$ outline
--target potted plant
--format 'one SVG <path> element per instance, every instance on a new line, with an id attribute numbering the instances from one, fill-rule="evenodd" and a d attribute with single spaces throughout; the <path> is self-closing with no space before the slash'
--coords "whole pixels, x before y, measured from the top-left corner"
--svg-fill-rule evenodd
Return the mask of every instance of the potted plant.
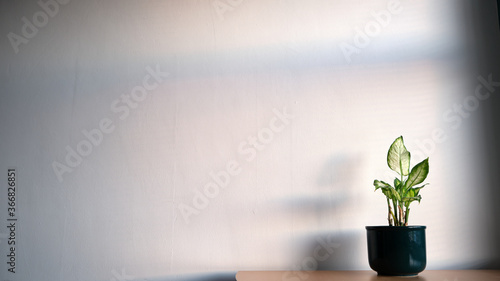
<path id="1" fill-rule="evenodd" d="M 419 192 L 426 184 L 422 184 L 429 172 L 428 158 L 415 165 L 410 171 L 410 161 L 411 155 L 404 145 L 403 137 L 401 135 L 393 142 L 388 151 L 387 158 L 387 163 L 390 169 L 396 172 L 399 176 L 395 178 L 393 185 L 379 180 L 374 180 L 375 191 L 380 189 L 387 199 L 388 215 L 388 226 L 366 226 L 367 232 L 368 254 L 370 267 L 380 275 L 410 276 L 416 275 L 424 270 L 426 265 L 426 253 L 425 232 L 426 226 L 409 226 L 408 222 L 410 211 L 410 204 L 415 201 L 420 202 L 421 198 Z"/>

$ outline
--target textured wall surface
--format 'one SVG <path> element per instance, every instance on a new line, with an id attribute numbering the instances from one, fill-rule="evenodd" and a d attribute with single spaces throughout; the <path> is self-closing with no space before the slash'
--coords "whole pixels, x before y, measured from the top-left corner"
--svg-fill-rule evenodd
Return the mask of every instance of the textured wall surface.
<path id="1" fill-rule="evenodd" d="M 485 147 L 487 128 L 484 111 L 500 88 L 500 73 L 479 67 L 478 42 L 489 38 L 474 26 L 482 14 L 473 14 L 467 1 L 306 1 L 215 0 L 131 1 L 36 0 L 0 2 L 0 275 L 2 280 L 162 280 L 189 273 L 194 280 L 227 280 L 227 276 L 212 273 L 259 269 L 368 269 L 364 226 L 386 224 L 386 205 L 382 193 L 373 191 L 373 179 L 391 181 L 394 176 L 386 165 L 386 151 L 393 140 L 403 134 L 414 164 L 430 156 L 429 185 L 422 190 L 422 202 L 413 205 L 409 224 L 427 225 L 428 269 L 484 267 L 499 257 L 492 244 L 499 223 L 492 205 L 492 171 L 487 160 L 493 155 Z M 15 169 L 16 194 L 8 194 L 8 169 Z"/>

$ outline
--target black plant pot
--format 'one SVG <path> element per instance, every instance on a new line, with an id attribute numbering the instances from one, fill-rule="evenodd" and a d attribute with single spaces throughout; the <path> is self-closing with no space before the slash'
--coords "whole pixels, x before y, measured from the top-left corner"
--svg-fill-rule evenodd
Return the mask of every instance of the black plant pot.
<path id="1" fill-rule="evenodd" d="M 380 275 L 403 276 L 409 276 L 416 275 L 424 270 L 426 266 L 426 245 L 425 232 L 426 226 L 366 226 L 367 232 L 368 256 L 370 267 Z"/>

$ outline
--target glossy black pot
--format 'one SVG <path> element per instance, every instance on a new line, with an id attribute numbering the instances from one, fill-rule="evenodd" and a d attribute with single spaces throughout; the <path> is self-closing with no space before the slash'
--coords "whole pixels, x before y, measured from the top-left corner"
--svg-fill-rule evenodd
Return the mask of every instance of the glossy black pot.
<path id="1" fill-rule="evenodd" d="M 380 275 L 403 276 L 409 276 L 416 275 L 424 270 L 426 266 L 426 245 L 425 232 L 426 226 L 366 226 L 367 233 L 368 255 L 369 263 L 370 267 Z"/>

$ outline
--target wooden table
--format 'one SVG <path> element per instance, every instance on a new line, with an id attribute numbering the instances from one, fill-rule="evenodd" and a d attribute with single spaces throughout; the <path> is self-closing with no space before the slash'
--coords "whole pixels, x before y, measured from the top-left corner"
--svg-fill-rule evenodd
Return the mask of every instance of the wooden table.
<path id="1" fill-rule="evenodd" d="M 411 277 L 401 277 L 379 276 L 373 271 L 285 271 L 241 271 L 236 274 L 236 281 L 392 281 L 403 280 L 407 281 L 412 280 L 437 281 L 500 281 L 500 270 L 425 270 L 417 276 Z"/>

